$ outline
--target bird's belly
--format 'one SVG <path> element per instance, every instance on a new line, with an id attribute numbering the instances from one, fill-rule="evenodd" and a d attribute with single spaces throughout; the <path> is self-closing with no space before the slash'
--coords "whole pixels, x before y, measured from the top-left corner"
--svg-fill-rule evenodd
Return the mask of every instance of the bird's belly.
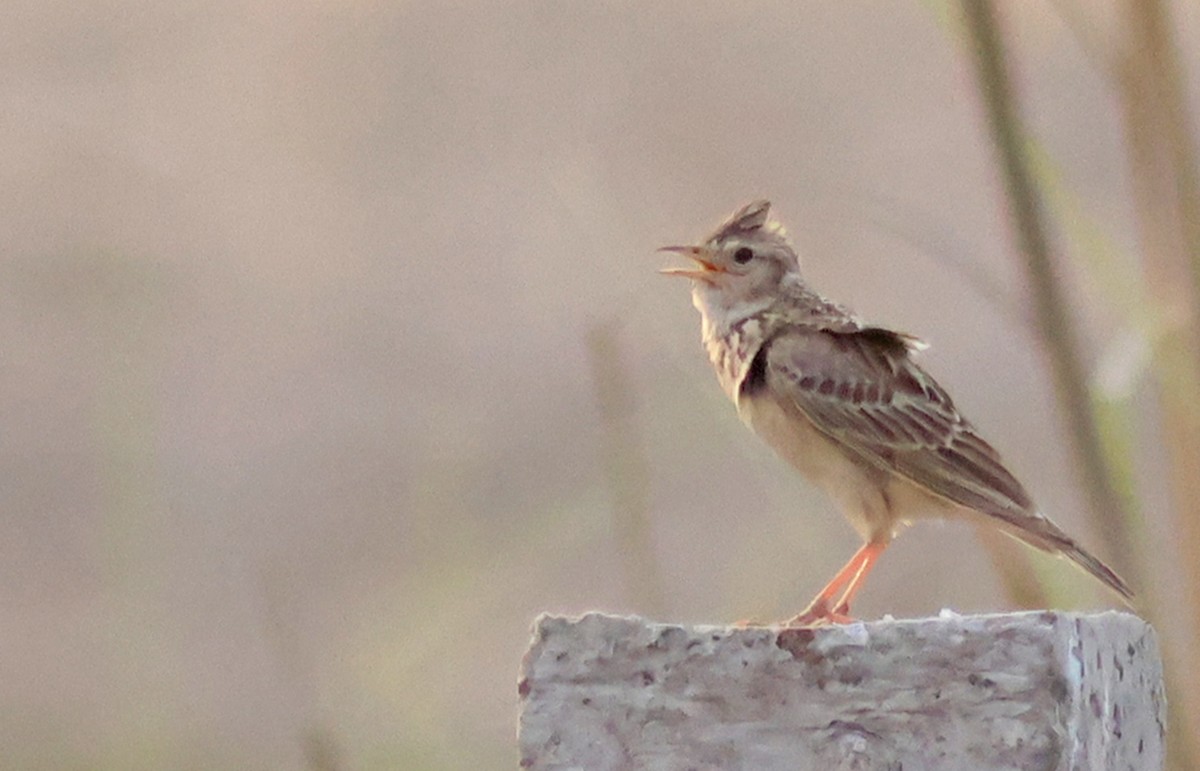
<path id="1" fill-rule="evenodd" d="M 807 418 L 783 408 L 766 393 L 755 396 L 743 396 L 738 403 L 739 413 L 743 420 L 781 456 L 811 482 L 823 490 L 839 507 L 858 532 L 866 538 L 891 536 L 899 524 L 897 513 L 889 505 L 885 490 L 894 478 L 893 474 L 855 461 L 832 440 L 817 430 Z"/>
<path id="2" fill-rule="evenodd" d="M 740 399 L 738 406 L 741 419 L 782 457 L 811 481 L 823 487 L 843 479 L 858 482 L 866 482 L 861 469 L 831 440 L 816 429 L 810 421 L 782 408 L 768 395 Z"/>

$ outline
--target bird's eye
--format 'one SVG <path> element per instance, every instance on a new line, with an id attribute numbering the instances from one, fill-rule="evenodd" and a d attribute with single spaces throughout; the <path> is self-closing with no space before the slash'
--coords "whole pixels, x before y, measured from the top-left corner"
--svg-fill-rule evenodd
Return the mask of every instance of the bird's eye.
<path id="1" fill-rule="evenodd" d="M 754 251 L 748 247 L 741 247 L 735 251 L 733 258 L 736 263 L 742 265 L 746 264 L 754 258 Z"/>

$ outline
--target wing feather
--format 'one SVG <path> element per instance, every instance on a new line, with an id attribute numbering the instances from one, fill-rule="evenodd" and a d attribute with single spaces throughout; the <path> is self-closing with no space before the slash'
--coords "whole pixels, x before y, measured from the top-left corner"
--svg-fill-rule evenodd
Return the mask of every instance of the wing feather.
<path id="1" fill-rule="evenodd" d="M 765 348 L 767 384 L 787 408 L 799 411 L 823 433 L 865 463 L 898 474 L 957 504 L 1007 519 L 1014 511 L 1029 512 L 1034 505 L 1023 487 L 1003 465 L 998 454 L 957 411 L 947 393 L 909 357 L 915 342 L 905 336 L 875 327 L 851 332 L 793 327 L 771 340 Z"/>
<path id="2" fill-rule="evenodd" d="M 759 353 L 766 358 L 759 375 L 783 409 L 797 412 L 856 459 L 869 466 L 893 472 L 946 499 L 999 520 L 1006 532 L 1039 548 L 1068 557 L 1126 598 L 1133 597 L 1130 588 L 1119 576 L 1036 510 L 1027 492 L 1002 463 L 998 454 L 957 410 L 946 392 L 909 357 L 916 344 L 911 338 L 879 329 L 837 330 L 793 326 L 770 340 Z"/>

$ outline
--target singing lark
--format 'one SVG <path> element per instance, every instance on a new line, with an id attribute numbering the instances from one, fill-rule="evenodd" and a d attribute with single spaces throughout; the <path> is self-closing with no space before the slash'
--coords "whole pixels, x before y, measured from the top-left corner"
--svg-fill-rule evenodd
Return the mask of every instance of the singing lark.
<path id="1" fill-rule="evenodd" d="M 1124 580 L 1041 513 L 1023 487 L 1002 463 L 998 454 L 957 410 L 947 392 L 913 360 L 923 344 L 911 335 L 863 323 L 852 312 L 815 292 L 802 277 L 796 252 L 779 223 L 768 218 L 770 202 L 757 199 L 737 211 L 700 245 L 664 247 L 694 260 L 695 267 L 665 269 L 664 273 L 691 279 L 693 300 L 702 317 L 702 340 L 721 385 L 745 423 L 840 507 L 866 542 L 790 626 L 847 622 L 850 603 L 879 556 L 903 526 L 922 518 L 941 517 L 981 521 L 1046 552 L 1067 557 L 1127 599 L 1133 595 Z"/>

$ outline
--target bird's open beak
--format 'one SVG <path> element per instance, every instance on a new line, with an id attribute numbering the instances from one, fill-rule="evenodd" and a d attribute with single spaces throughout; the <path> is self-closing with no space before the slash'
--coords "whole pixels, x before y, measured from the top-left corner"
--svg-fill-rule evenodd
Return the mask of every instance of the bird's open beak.
<path id="1" fill-rule="evenodd" d="M 657 250 L 661 252 L 667 252 L 678 253 L 688 257 L 697 263 L 698 268 L 663 268 L 659 272 L 665 275 L 680 276 L 702 281 L 712 284 L 714 274 L 725 273 L 725 270 L 707 259 L 708 251 L 704 246 L 665 246 Z"/>

